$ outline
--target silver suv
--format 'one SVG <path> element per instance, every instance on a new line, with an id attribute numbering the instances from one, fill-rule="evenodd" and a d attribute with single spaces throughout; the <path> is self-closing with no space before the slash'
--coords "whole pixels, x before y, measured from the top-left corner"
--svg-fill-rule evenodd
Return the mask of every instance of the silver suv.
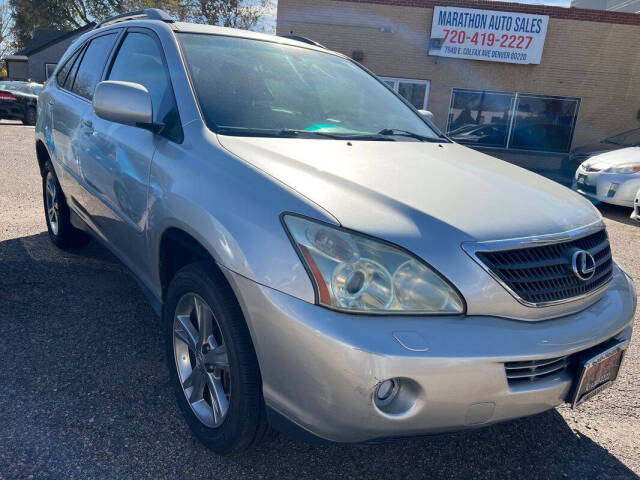
<path id="1" fill-rule="evenodd" d="M 130 269 L 165 324 L 169 367 L 181 410 L 196 436 L 219 454 L 246 448 L 262 438 L 270 425 L 304 437 L 344 442 L 357 442 L 470 428 L 541 412 L 567 401 L 575 406 L 614 381 L 631 334 L 636 297 L 631 279 L 612 260 L 607 234 L 599 213 L 586 199 L 546 179 L 449 141 L 431 122 L 355 61 L 309 42 L 209 26 L 173 22 L 163 11 L 147 10 L 108 20 L 73 43 L 40 96 L 36 133 L 37 157 L 42 174 L 45 211 L 50 238 L 60 248 L 80 246 L 90 235 L 107 246 Z"/>

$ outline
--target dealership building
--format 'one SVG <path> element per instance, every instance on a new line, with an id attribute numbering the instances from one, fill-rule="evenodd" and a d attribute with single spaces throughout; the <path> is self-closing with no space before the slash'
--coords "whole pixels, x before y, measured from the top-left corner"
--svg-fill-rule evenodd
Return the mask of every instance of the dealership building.
<path id="1" fill-rule="evenodd" d="M 640 126 L 640 13 L 470 0 L 278 0 L 277 34 L 303 36 L 357 60 L 372 71 L 419 109 L 431 110 L 437 125 L 463 143 L 506 157 L 526 154 L 540 164 L 551 158 L 565 155 L 571 148 Z"/>

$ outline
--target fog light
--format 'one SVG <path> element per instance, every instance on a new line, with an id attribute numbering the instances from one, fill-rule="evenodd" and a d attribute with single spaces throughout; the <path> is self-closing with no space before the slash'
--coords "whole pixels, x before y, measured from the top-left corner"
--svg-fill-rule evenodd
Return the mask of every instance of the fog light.
<path id="1" fill-rule="evenodd" d="M 399 389 L 399 382 L 394 379 L 388 379 L 379 384 L 377 388 L 375 393 L 375 397 L 376 403 L 380 406 L 387 405 L 393 401 L 397 394 Z"/>
<path id="2" fill-rule="evenodd" d="M 392 393 L 396 383 L 392 380 L 386 380 L 378 387 L 377 394 L 378 399 L 382 400 L 386 400 Z"/>
<path id="3" fill-rule="evenodd" d="M 403 377 L 397 377 L 381 381 L 375 388 L 372 396 L 373 403 L 380 413 L 387 415 L 398 416 L 402 416 L 408 414 L 414 407 L 421 396 L 423 396 L 422 390 L 418 383 L 409 378 Z"/>
<path id="4" fill-rule="evenodd" d="M 612 198 L 615 194 L 619 185 L 619 183 L 611 183 L 609 187 L 609 189 L 607 195 L 608 198 Z"/>

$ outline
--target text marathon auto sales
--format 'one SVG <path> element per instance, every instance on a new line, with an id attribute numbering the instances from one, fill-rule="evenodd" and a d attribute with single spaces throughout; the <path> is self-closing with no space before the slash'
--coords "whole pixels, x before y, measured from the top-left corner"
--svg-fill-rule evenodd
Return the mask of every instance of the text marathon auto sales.
<path id="1" fill-rule="evenodd" d="M 536 34 L 542 32 L 543 18 L 514 17 L 510 16 L 497 14 L 479 13 L 448 11 L 440 11 L 438 17 L 438 24 L 444 26 L 501 31 L 510 31 L 518 33 L 532 33 Z"/>

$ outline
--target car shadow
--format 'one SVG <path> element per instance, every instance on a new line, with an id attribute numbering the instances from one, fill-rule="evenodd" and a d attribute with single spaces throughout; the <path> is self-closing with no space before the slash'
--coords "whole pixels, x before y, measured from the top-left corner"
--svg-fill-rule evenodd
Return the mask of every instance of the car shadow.
<path id="1" fill-rule="evenodd" d="M 632 209 L 628 207 L 623 207 L 604 203 L 600 203 L 596 205 L 596 206 L 603 216 L 606 218 L 616 222 L 628 225 L 636 226 L 640 226 L 640 222 L 631 219 L 630 216 L 632 212 Z"/>
<path id="2" fill-rule="evenodd" d="M 225 457 L 215 456 L 192 437 L 175 403 L 165 360 L 164 329 L 135 283 L 109 253 L 94 241 L 84 248 L 65 253 L 52 246 L 46 233 L 0 242 L 0 358 L 4 359 L 0 374 L 0 472 L 8 478 L 42 477 L 43 471 L 53 478 L 81 477 L 86 478 L 338 478 L 487 478 L 492 479 L 573 478 L 638 478 L 612 454 L 585 435 L 572 430 L 555 409 L 537 416 L 466 432 L 364 446 L 301 443 L 280 435 L 250 451 Z"/>

